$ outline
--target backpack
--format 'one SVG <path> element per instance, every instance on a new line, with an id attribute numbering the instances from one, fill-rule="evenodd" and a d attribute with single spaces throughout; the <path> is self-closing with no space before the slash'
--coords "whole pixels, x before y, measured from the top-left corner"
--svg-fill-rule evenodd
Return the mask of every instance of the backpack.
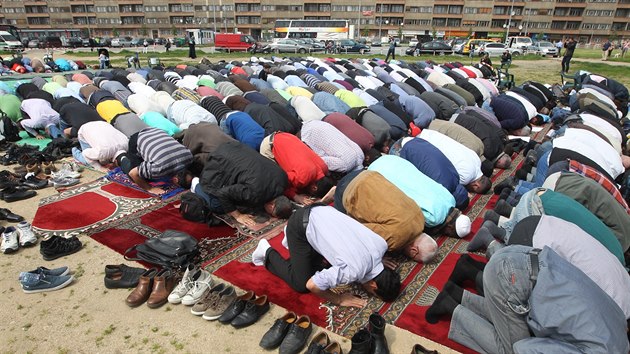
<path id="1" fill-rule="evenodd" d="M 124 259 L 132 261 L 143 261 L 167 269 L 180 269 L 193 262 L 199 253 L 197 240 L 193 237 L 183 232 L 172 230 L 165 230 L 159 237 L 147 239 L 144 243 L 136 245 L 126 250 L 124 254 Z M 136 256 L 132 257 L 128 256 L 135 251 Z"/>
<path id="2" fill-rule="evenodd" d="M 15 142 L 20 140 L 19 131 L 18 127 L 16 125 L 4 112 L 0 111 L 0 128 L 2 129 L 1 134 L 7 142 Z"/>
<path id="3" fill-rule="evenodd" d="M 209 209 L 206 205 L 205 200 L 196 194 L 192 192 L 188 192 L 182 195 L 181 200 L 180 213 L 184 219 L 195 222 L 204 223 L 210 219 L 211 213 Z"/>

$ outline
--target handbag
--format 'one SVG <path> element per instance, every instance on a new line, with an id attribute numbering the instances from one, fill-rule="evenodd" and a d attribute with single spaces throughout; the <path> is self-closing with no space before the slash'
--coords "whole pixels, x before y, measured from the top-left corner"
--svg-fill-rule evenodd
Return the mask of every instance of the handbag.
<path id="1" fill-rule="evenodd" d="M 191 236 L 183 232 L 172 230 L 165 230 L 159 237 L 147 239 L 144 243 L 136 245 L 126 250 L 124 254 L 125 260 L 134 261 L 143 261 L 167 269 L 177 269 L 182 268 L 193 262 L 199 253 L 197 240 Z M 136 257 L 129 256 L 135 251 Z"/>

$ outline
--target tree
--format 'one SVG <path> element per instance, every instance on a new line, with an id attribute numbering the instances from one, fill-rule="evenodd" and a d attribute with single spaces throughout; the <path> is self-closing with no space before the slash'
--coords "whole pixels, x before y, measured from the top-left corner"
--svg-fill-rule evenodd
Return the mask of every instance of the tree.
<path id="1" fill-rule="evenodd" d="M 403 34 L 402 25 L 399 25 L 397 35 L 398 33 L 398 37 L 402 42 Z"/>
<path id="2" fill-rule="evenodd" d="M 432 37 L 434 40 L 437 39 L 437 30 L 433 25 L 432 30 Z"/>
<path id="3" fill-rule="evenodd" d="M 368 37 L 369 35 L 369 28 L 370 27 L 366 26 L 362 29 L 362 36 L 364 37 Z"/>
<path id="4" fill-rule="evenodd" d="M 142 36 L 145 36 L 145 38 L 148 34 L 148 29 L 146 25 L 147 24 L 143 24 L 140 31 Z"/>
<path id="5" fill-rule="evenodd" d="M 114 27 L 112 30 L 112 33 L 114 37 L 119 37 L 120 33 L 118 29 Z"/>
<path id="6" fill-rule="evenodd" d="M 171 29 L 172 35 L 174 36 L 178 35 L 178 29 L 173 25 Z"/>
<path id="7" fill-rule="evenodd" d="M 469 27 L 467 35 L 467 38 L 471 38 L 473 32 L 472 27 Z"/>

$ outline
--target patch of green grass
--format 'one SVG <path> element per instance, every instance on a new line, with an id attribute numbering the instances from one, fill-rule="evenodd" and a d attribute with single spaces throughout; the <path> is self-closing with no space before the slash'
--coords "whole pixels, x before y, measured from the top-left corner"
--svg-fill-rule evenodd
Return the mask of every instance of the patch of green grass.
<path id="1" fill-rule="evenodd" d="M 152 332 L 157 333 L 159 331 L 159 327 L 152 327 L 151 330 Z"/>
<path id="2" fill-rule="evenodd" d="M 71 308 L 74 310 L 75 310 L 79 308 L 81 306 L 78 305 L 76 305 Z"/>
<path id="3" fill-rule="evenodd" d="M 32 324 L 31 323 L 27 323 L 23 325 L 22 328 L 25 331 L 29 330 L 32 326 Z"/>
<path id="4" fill-rule="evenodd" d="M 164 353 L 165 351 L 160 344 L 155 343 L 155 344 L 152 345 L 151 350 L 154 353 Z"/>
<path id="5" fill-rule="evenodd" d="M 81 277 L 85 272 L 85 270 L 83 267 L 83 263 L 78 263 L 77 267 L 75 270 L 74 274 L 74 278 L 77 279 Z"/>
<path id="6" fill-rule="evenodd" d="M 142 339 L 142 343 L 146 345 L 149 341 L 149 338 L 146 337 Z"/>
<path id="7" fill-rule="evenodd" d="M 170 306 L 166 306 L 165 308 L 165 312 L 169 312 L 173 310 L 172 309 Z"/>
<path id="8" fill-rule="evenodd" d="M 104 336 L 100 336 L 96 338 L 95 343 L 97 347 L 103 346 L 101 345 L 104 343 L 102 343 L 104 339 Z"/>
<path id="9" fill-rule="evenodd" d="M 125 335 L 123 338 L 126 340 L 130 339 L 131 337 L 131 335 Z"/>
<path id="10" fill-rule="evenodd" d="M 70 350 L 66 348 L 58 347 L 57 349 L 57 353 L 60 354 L 66 354 L 70 353 Z"/>
<path id="11" fill-rule="evenodd" d="M 169 336 L 172 334 L 168 331 L 163 332 L 161 335 L 164 336 Z"/>
<path id="12" fill-rule="evenodd" d="M 69 293 L 69 296 L 73 296 L 75 292 L 74 288 L 73 290 L 72 288 Z"/>
<path id="13" fill-rule="evenodd" d="M 170 344 L 178 351 L 183 350 L 184 346 L 184 344 L 174 339 L 170 341 Z"/>
<path id="14" fill-rule="evenodd" d="M 116 327 L 112 324 L 110 324 L 103 332 L 104 335 L 109 335 L 115 331 Z"/>
<path id="15" fill-rule="evenodd" d="M 20 310 L 24 308 L 24 306 L 20 304 L 18 304 L 17 309 L 18 310 Z"/>

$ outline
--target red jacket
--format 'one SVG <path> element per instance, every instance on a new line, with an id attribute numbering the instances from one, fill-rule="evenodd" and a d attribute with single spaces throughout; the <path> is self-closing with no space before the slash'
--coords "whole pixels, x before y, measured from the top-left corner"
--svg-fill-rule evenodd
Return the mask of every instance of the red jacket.
<path id="1" fill-rule="evenodd" d="M 323 160 L 298 138 L 294 135 L 287 133 L 279 132 L 273 135 L 272 152 L 276 161 L 288 176 L 289 186 L 285 192 L 288 198 L 292 198 L 300 191 L 312 183 L 324 177 L 328 172 L 327 166 Z"/>

